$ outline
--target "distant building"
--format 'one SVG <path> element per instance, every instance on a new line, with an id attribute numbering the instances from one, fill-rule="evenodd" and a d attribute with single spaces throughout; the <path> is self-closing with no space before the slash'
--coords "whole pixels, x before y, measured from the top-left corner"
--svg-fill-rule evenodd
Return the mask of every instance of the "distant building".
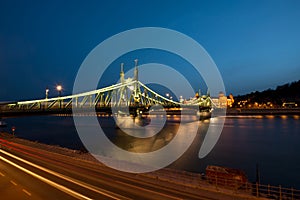
<path id="1" fill-rule="evenodd" d="M 227 98 L 222 91 L 221 93 L 220 91 L 219 96 L 219 107 L 222 108 L 226 108 L 227 106 Z"/>
<path id="2" fill-rule="evenodd" d="M 227 100 L 227 105 L 228 107 L 232 107 L 234 102 L 234 99 L 232 94 L 230 94 L 228 99 Z"/>
<path id="3" fill-rule="evenodd" d="M 220 92 L 218 98 L 211 98 L 213 105 L 215 105 L 217 107 L 221 108 L 232 107 L 234 102 L 234 99 L 232 94 L 229 95 L 229 98 L 227 98 L 223 92 Z"/>

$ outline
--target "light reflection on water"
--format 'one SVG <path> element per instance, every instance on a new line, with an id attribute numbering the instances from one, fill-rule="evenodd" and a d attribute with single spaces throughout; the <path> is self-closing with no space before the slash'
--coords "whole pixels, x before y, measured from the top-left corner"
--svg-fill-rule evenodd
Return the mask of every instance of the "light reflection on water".
<path id="1" fill-rule="evenodd" d="M 242 169 L 246 172 L 251 181 L 255 181 L 255 167 L 257 162 L 259 165 L 262 183 L 277 185 L 282 185 L 286 187 L 291 187 L 300 188 L 300 119 L 299 115 L 289 116 L 285 115 L 279 116 L 268 115 L 266 116 L 241 116 L 227 117 L 225 123 L 222 133 L 219 140 L 213 150 L 204 158 L 200 160 L 198 154 L 209 123 L 213 126 L 218 123 L 218 119 L 203 120 L 200 124 L 198 132 L 193 143 L 184 155 L 168 167 L 197 172 L 204 172 L 207 165 L 218 165 Z M 79 149 L 83 147 L 75 129 L 71 116 L 40 116 L 38 117 L 25 117 L 5 119 L 9 126 L 5 131 L 10 131 L 10 126 L 16 126 L 16 136 L 49 144 L 58 145 L 70 148 Z M 130 151 L 139 152 L 147 152 L 157 150 L 170 142 L 177 132 L 178 126 L 178 116 L 168 118 L 168 122 L 163 131 L 156 135 L 150 138 L 134 138 L 124 133 L 115 127 L 114 122 L 110 116 L 103 116 L 99 118 L 101 126 L 107 134 L 110 140 L 122 148 Z M 190 130 L 186 130 L 187 135 Z"/>

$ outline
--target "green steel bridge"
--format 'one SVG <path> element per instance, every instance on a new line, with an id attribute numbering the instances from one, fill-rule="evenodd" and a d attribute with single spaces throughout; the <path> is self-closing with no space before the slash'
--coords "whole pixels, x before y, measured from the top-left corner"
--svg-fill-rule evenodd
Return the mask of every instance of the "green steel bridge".
<path id="1" fill-rule="evenodd" d="M 125 108 L 129 109 L 131 113 L 135 113 L 137 109 L 142 110 L 145 112 L 153 105 L 161 105 L 167 110 L 171 110 L 177 108 L 208 110 L 214 106 L 214 105 L 209 95 L 205 95 L 183 102 L 179 102 L 161 95 L 156 92 L 138 80 L 138 74 L 137 59 L 134 71 L 134 77 L 125 79 L 124 77 L 123 64 L 121 64 L 120 83 L 115 84 L 107 87 L 98 89 L 91 91 L 75 94 L 50 98 L 47 97 L 43 99 L 30 100 L 13 102 L 0 105 L 0 116 L 9 115 L 43 113 L 71 113 L 73 109 L 82 109 L 82 111 L 94 109 L 98 112 L 103 112 L 110 113 L 113 107 Z"/>

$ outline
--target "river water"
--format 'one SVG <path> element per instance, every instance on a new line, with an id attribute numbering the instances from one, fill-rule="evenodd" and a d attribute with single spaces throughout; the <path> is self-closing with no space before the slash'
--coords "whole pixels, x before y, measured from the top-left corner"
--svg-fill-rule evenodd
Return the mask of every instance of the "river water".
<path id="1" fill-rule="evenodd" d="M 213 125 L 218 123 L 218 118 L 193 123 L 199 123 L 199 129 L 193 143 L 183 156 L 168 167 L 195 172 L 205 172 L 206 165 L 217 165 L 241 169 L 245 171 L 250 181 L 254 182 L 256 177 L 256 166 L 258 163 L 261 183 L 265 184 L 278 185 L 300 189 L 300 116 L 270 116 L 227 116 L 222 133 L 217 143 L 211 152 L 205 158 L 199 159 L 198 154 L 200 148 L 206 131 L 209 124 Z M 71 116 L 33 116 L 29 117 L 9 118 L 4 120 L 9 124 L 5 131 L 10 132 L 12 126 L 16 127 L 16 136 L 18 137 L 53 145 L 57 145 L 73 149 L 84 149 L 83 145 L 76 131 L 73 120 Z M 167 123 L 162 131 L 151 139 L 138 139 L 127 135 L 115 126 L 114 121 L 112 117 L 98 117 L 100 124 L 109 139 L 120 147 L 129 151 L 137 151 L 141 152 L 154 151 L 168 144 L 178 129 L 179 125 L 175 116 L 168 119 Z M 186 134 L 189 134 L 189 130 L 186 130 Z"/>

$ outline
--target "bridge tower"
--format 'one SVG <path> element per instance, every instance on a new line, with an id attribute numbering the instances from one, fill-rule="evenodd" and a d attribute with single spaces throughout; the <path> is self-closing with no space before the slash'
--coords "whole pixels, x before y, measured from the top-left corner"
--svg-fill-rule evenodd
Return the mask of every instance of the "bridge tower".
<path id="1" fill-rule="evenodd" d="M 126 96 L 127 96 L 126 93 L 126 87 L 124 85 L 125 83 L 124 67 L 124 63 L 121 63 L 120 78 L 120 83 L 124 86 L 122 87 L 120 88 L 119 93 L 120 91 L 119 95 L 118 106 L 124 106 L 124 103 L 126 107 L 128 104 Z"/>
<path id="2" fill-rule="evenodd" d="M 138 82 L 138 59 L 135 59 L 134 62 L 135 62 L 134 77 L 134 82 L 135 80 L 134 87 L 134 101 L 135 103 L 139 103 L 140 101 L 140 88 Z"/>
<path id="3" fill-rule="evenodd" d="M 134 60 L 135 64 L 134 75 L 134 80 L 137 81 L 138 81 L 138 59 L 136 59 Z"/>

